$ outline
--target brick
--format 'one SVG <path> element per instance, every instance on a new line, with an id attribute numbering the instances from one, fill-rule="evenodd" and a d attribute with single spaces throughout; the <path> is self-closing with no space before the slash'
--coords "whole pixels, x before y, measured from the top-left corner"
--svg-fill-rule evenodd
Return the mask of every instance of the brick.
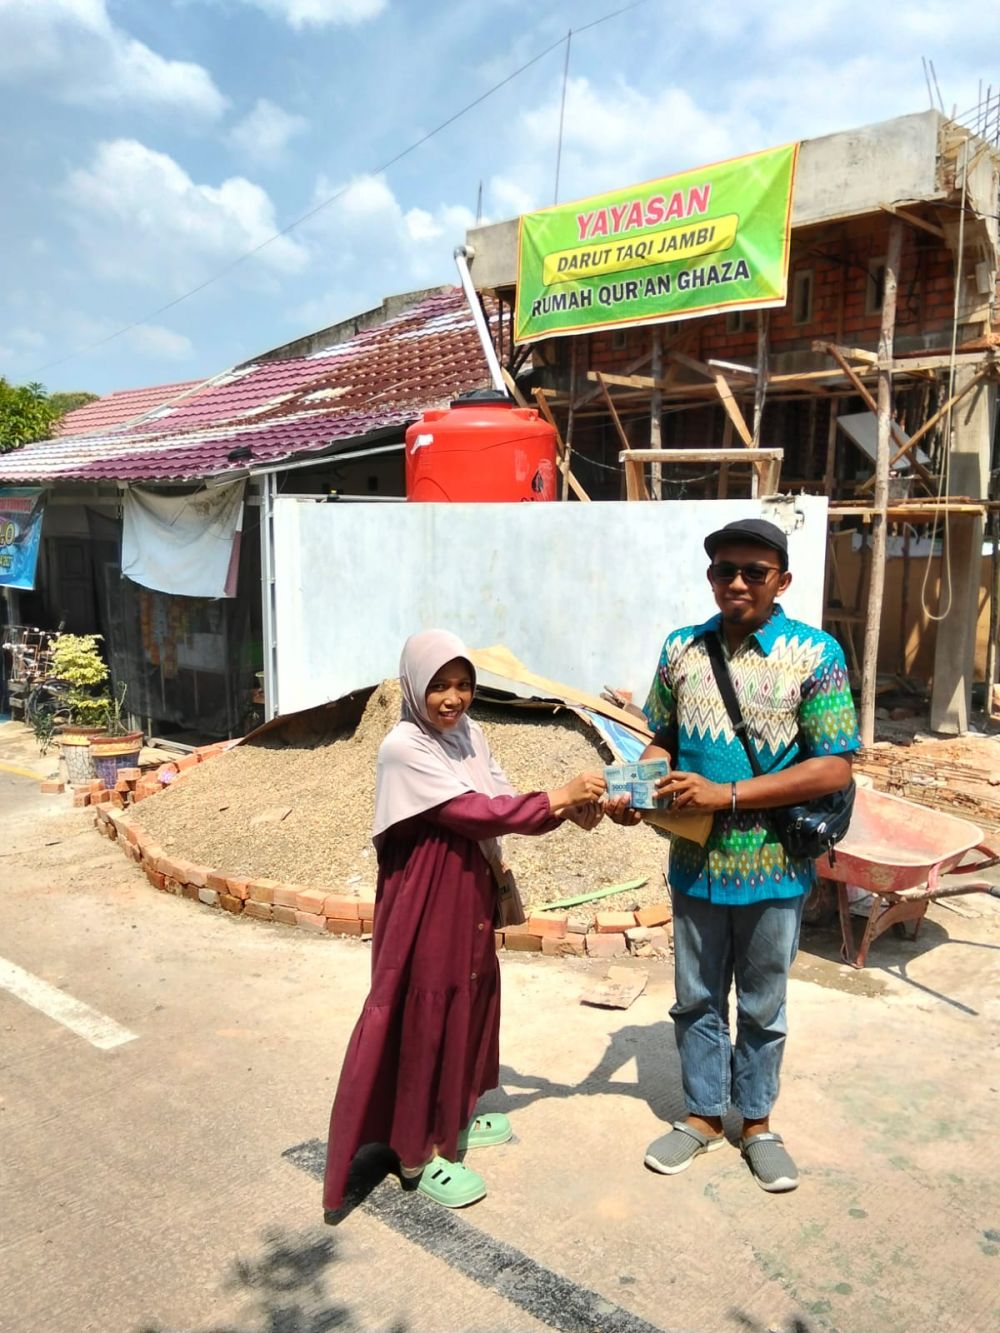
<path id="1" fill-rule="evenodd" d="M 608 911 L 597 913 L 596 922 L 596 933 L 601 934 L 623 933 L 637 923 L 633 912 Z"/>
<path id="2" fill-rule="evenodd" d="M 99 793 L 105 789 L 105 785 L 103 779 L 99 778 L 90 779 L 87 785 L 88 790 L 92 793 Z"/>
<path id="3" fill-rule="evenodd" d="M 111 801 L 112 793 L 106 789 L 91 793 L 91 804 L 98 805 L 109 804 Z"/>
<path id="4" fill-rule="evenodd" d="M 142 777 L 142 770 L 137 767 L 130 767 L 128 768 L 119 768 L 118 773 L 119 779 L 133 784 L 139 781 Z"/>
<path id="5" fill-rule="evenodd" d="M 593 925 L 593 917 L 585 914 L 579 914 L 575 915 L 571 913 L 567 919 L 567 934 L 575 934 L 586 935 L 591 929 Z"/>
<path id="6" fill-rule="evenodd" d="M 526 931 L 524 926 L 504 928 L 504 949 L 513 952 L 541 952 L 543 943 L 541 938 Z"/>
<path id="7" fill-rule="evenodd" d="M 374 919 L 364 918 L 366 919 L 362 919 L 362 935 L 372 935 L 374 928 Z"/>
<path id="8" fill-rule="evenodd" d="M 324 915 L 296 909 L 295 916 L 295 923 L 297 927 L 322 933 L 326 933 L 327 927 L 327 920 Z"/>
<path id="9" fill-rule="evenodd" d="M 113 790 L 122 794 L 126 793 L 130 790 L 128 782 L 119 776 L 118 780 L 115 783 Z"/>
<path id="10" fill-rule="evenodd" d="M 164 876 L 147 865 L 144 868 L 147 878 L 152 885 L 160 891 L 164 891 L 166 886 L 166 880 Z"/>
<path id="11" fill-rule="evenodd" d="M 568 915 L 559 913 L 542 913 L 529 916 L 527 923 L 528 933 L 543 939 L 558 940 L 564 938 L 567 932 Z"/>
<path id="12" fill-rule="evenodd" d="M 179 773 L 187 772 L 197 767 L 199 761 L 196 755 L 192 754 L 187 754 L 172 763 L 176 772 Z"/>
<path id="13" fill-rule="evenodd" d="M 599 958 L 611 958 L 626 954 L 628 952 L 626 939 L 624 933 L 610 933 L 598 934 L 594 933 L 585 936 L 587 956 Z"/>
<path id="14" fill-rule="evenodd" d="M 43 794 L 63 794 L 65 791 L 65 783 L 58 781 L 43 781 L 40 785 L 40 789 Z"/>
<path id="15" fill-rule="evenodd" d="M 651 943 L 668 937 L 668 933 L 661 926 L 653 927 L 636 926 L 625 932 L 626 937 L 630 945 Z"/>
<path id="16" fill-rule="evenodd" d="M 219 904 L 219 895 L 216 890 L 205 887 L 198 887 L 198 899 L 204 904 L 216 908 Z"/>
<path id="17" fill-rule="evenodd" d="M 216 871 L 211 871 L 206 878 L 206 887 L 221 893 L 229 893 L 228 882 L 228 877 Z"/>
<path id="18" fill-rule="evenodd" d="M 340 921 L 359 919 L 359 899 L 342 895 L 327 895 L 324 900 L 323 913 L 326 917 Z"/>
<path id="19" fill-rule="evenodd" d="M 156 862 L 165 855 L 163 848 L 151 840 L 142 842 L 142 853 L 144 861 L 155 867 Z"/>
<path id="20" fill-rule="evenodd" d="M 182 883 L 168 876 L 164 876 L 164 887 L 165 891 L 177 896 L 182 896 L 183 887 Z"/>
<path id="21" fill-rule="evenodd" d="M 124 810 L 126 803 L 126 799 L 124 795 L 117 791 L 110 793 L 110 798 L 112 807 L 118 810 Z M 117 836 L 116 832 L 111 836 Z"/>
<path id="22" fill-rule="evenodd" d="M 671 921 L 672 917 L 672 908 L 670 903 L 661 903 L 648 906 L 637 910 L 634 915 L 636 925 L 643 927 L 652 927 L 661 926 Z"/>
<path id="23" fill-rule="evenodd" d="M 244 904 L 243 900 L 235 896 L 224 893 L 220 893 L 219 898 L 220 905 L 224 910 L 233 914 L 241 914 L 244 909 Z"/>
<path id="24" fill-rule="evenodd" d="M 274 889 L 278 886 L 277 881 L 269 879 L 255 879 L 248 882 L 249 899 L 262 904 L 272 905 L 274 901 Z"/>
<path id="25" fill-rule="evenodd" d="M 271 905 L 266 903 L 255 901 L 251 899 L 246 901 L 244 909 L 245 914 L 251 917 L 262 920 L 272 920 L 273 913 L 273 909 Z"/>
<path id="26" fill-rule="evenodd" d="M 187 898 L 193 901 L 200 901 L 199 897 L 200 891 L 199 887 L 185 882 L 182 886 L 182 895 Z"/>
<path id="27" fill-rule="evenodd" d="M 296 923 L 296 913 L 295 908 L 279 904 L 275 904 L 272 909 L 273 919 L 282 924 L 294 926 Z"/>
<path id="28" fill-rule="evenodd" d="M 234 878 L 229 878 L 227 881 L 227 893 L 243 901 L 247 900 L 249 896 L 249 880 Z"/>
<path id="29" fill-rule="evenodd" d="M 208 876 L 212 868 L 197 863 L 181 862 L 178 867 L 183 869 L 183 877 L 186 882 L 194 885 L 199 888 L 207 887 Z"/>
<path id="30" fill-rule="evenodd" d="M 295 906 L 298 911 L 316 915 L 325 916 L 323 905 L 327 896 L 323 890 L 311 889 L 302 889 L 297 893 Z"/>
<path id="31" fill-rule="evenodd" d="M 495 947 L 498 951 L 504 947 L 504 931 L 494 931 L 494 939 Z"/>
<path id="32" fill-rule="evenodd" d="M 297 905 L 297 895 L 301 891 L 299 886 L 280 883 L 276 883 L 273 892 L 273 902 L 275 906 L 281 906 L 295 910 Z"/>
<path id="33" fill-rule="evenodd" d="M 370 920 L 374 918 L 376 906 L 376 900 L 372 897 L 360 897 L 357 901 L 357 914 L 363 920 Z"/>
<path id="34" fill-rule="evenodd" d="M 326 927 L 328 932 L 336 935 L 360 937 L 363 932 L 361 919 L 344 919 L 326 918 Z"/>
<path id="35" fill-rule="evenodd" d="M 581 934 L 568 934 L 562 939 L 542 938 L 542 953 L 546 956 L 583 956 L 585 952 L 585 936 Z"/>

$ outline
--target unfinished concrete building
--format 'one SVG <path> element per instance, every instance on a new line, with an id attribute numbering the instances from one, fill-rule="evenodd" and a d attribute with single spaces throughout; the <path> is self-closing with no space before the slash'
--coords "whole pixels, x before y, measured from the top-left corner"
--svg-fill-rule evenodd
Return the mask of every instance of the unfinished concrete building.
<path id="1" fill-rule="evenodd" d="M 702 498 L 779 491 L 823 493 L 831 499 L 826 626 L 841 639 L 860 684 L 865 673 L 865 637 L 873 618 L 881 632 L 868 636 L 872 693 L 878 680 L 912 678 L 931 686 L 931 723 L 938 730 L 961 733 L 970 725 L 973 681 L 995 680 L 997 560 L 983 553 L 991 510 L 997 368 L 1000 156 L 991 142 L 933 110 L 802 143 L 795 191 L 787 304 L 769 312 L 736 312 L 557 338 L 518 348 L 511 339 L 517 280 L 518 219 L 469 231 L 474 287 L 496 296 L 502 315 L 492 326 L 497 352 L 520 392 L 550 413 L 563 435 L 564 495 L 597 500 Z M 881 378 L 891 467 L 887 484 L 876 486 L 877 400 Z M 669 458 L 629 458 L 630 450 L 669 450 Z M 875 578 L 884 582 L 884 597 L 870 595 Z M 868 538 L 881 525 L 883 543 Z"/>

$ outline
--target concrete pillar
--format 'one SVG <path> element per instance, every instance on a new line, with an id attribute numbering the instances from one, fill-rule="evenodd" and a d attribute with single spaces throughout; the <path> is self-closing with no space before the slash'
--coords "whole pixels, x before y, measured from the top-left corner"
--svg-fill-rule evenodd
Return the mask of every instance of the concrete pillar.
<path id="1" fill-rule="evenodd" d="M 959 735 L 969 730 L 984 526 L 983 520 L 966 515 L 952 515 L 948 526 L 952 591 L 949 615 L 938 624 L 931 704 L 931 728 L 946 734 Z M 995 388 L 982 384 L 958 405 L 953 415 L 949 494 L 976 499 L 988 496 L 990 455 L 995 407 Z M 964 366 L 956 372 L 955 391 L 959 391 L 975 371 Z M 942 588 L 940 610 L 948 606 L 945 565 L 942 561 Z"/>

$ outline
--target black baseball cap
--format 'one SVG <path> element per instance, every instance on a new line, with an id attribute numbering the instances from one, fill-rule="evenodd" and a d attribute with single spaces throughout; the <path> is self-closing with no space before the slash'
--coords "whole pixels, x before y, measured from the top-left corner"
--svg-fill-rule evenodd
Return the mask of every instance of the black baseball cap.
<path id="1" fill-rule="evenodd" d="M 778 526 L 764 519 L 749 518 L 733 521 L 706 537 L 704 541 L 704 548 L 712 560 L 721 545 L 743 541 L 764 546 L 776 551 L 781 558 L 781 566 L 784 571 L 788 569 L 788 553 L 787 536 Z"/>

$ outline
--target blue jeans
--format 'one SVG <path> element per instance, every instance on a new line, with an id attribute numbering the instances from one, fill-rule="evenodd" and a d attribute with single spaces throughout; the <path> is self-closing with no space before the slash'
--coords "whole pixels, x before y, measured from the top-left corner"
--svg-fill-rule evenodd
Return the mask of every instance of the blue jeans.
<path id="1" fill-rule="evenodd" d="M 673 893 L 676 1002 L 671 1009 L 688 1112 L 704 1117 L 722 1116 L 733 1104 L 748 1121 L 766 1118 L 777 1098 L 780 1068 L 787 1029 L 786 1016 L 787 975 L 797 950 L 804 896 L 741 906 L 718 905 L 677 891 Z M 729 1028 L 729 994 L 735 979 L 738 1018 L 734 1045 Z"/>

